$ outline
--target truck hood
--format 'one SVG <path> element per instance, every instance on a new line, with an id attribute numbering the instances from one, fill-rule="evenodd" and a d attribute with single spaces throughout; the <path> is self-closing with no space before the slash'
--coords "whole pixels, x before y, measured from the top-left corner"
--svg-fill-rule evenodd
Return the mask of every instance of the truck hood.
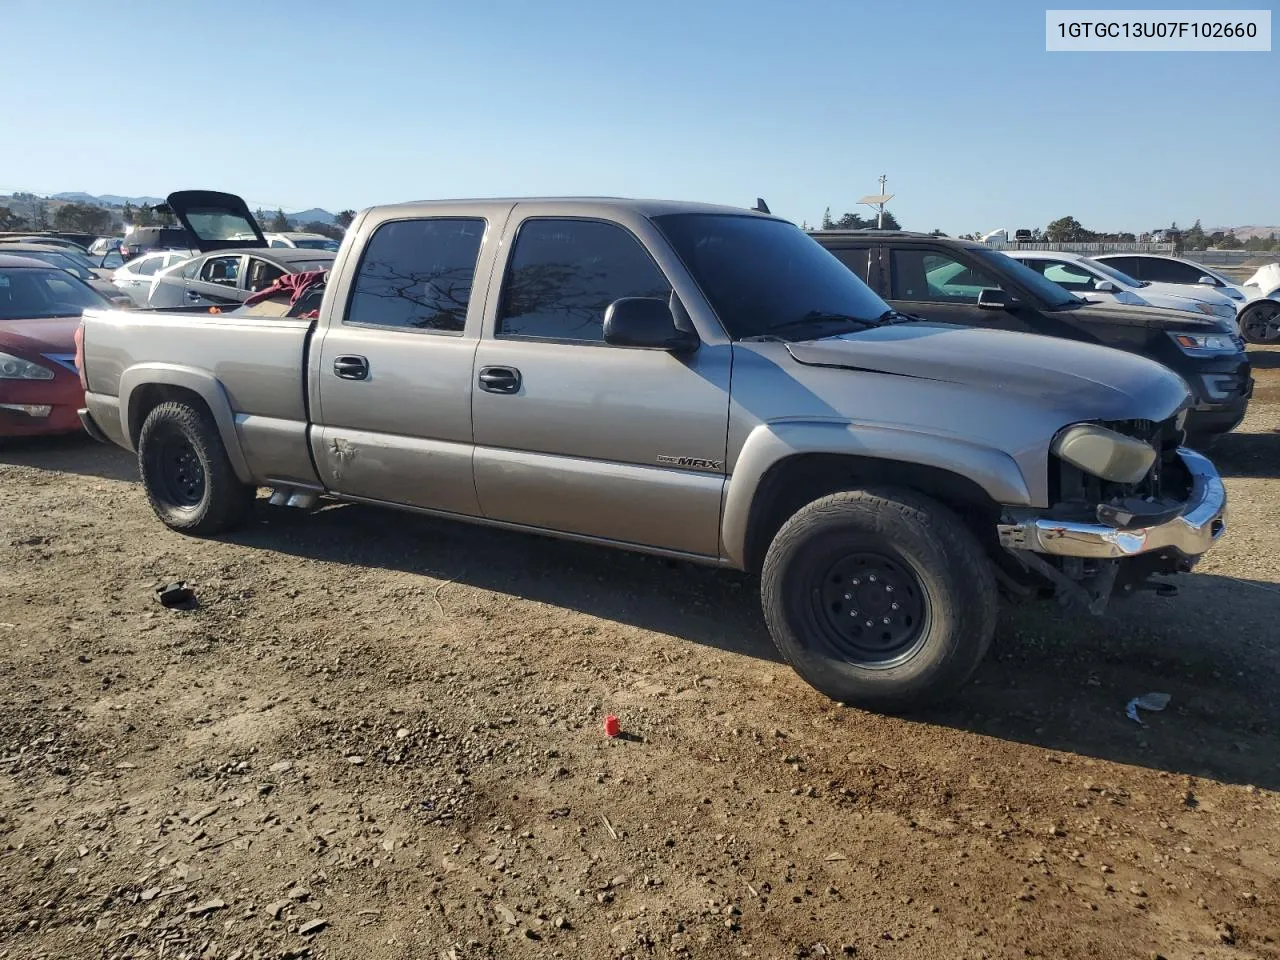
<path id="1" fill-rule="evenodd" d="M 857 370 L 966 385 L 1006 395 L 1012 401 L 1022 400 L 1066 410 L 1072 419 L 1166 419 L 1188 402 L 1190 396 L 1181 378 L 1158 363 L 1123 351 L 1064 339 L 932 323 L 910 323 L 881 326 L 822 340 L 787 343 L 787 350 L 800 364 Z"/>

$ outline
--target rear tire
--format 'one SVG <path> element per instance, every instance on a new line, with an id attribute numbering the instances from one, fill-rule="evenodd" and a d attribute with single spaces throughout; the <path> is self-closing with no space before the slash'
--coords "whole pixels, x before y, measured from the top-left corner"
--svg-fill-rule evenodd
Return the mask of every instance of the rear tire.
<path id="1" fill-rule="evenodd" d="M 230 462 L 215 423 L 207 411 L 190 403 L 179 401 L 160 404 L 149 413 L 141 429 L 138 445 L 139 466 L 147 496 L 155 513 L 169 528 L 195 535 L 211 535 L 235 528 L 242 523 L 256 495 L 256 488 L 240 482 Z"/>
<path id="2" fill-rule="evenodd" d="M 783 525 L 768 550 L 762 571 L 761 592 L 765 617 L 778 650 L 806 682 L 833 699 L 871 709 L 895 711 L 923 706 L 951 695 L 967 680 L 989 649 L 997 618 L 997 587 L 990 563 L 977 539 L 953 512 L 938 502 L 907 490 L 887 488 L 839 492 L 805 505 Z"/>

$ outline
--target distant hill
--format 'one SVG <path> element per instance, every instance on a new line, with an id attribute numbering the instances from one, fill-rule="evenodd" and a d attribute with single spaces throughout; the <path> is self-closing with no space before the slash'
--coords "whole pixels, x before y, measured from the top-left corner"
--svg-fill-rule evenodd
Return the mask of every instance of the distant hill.
<path id="1" fill-rule="evenodd" d="M 314 222 L 318 222 L 332 225 L 335 221 L 335 215 L 326 210 L 319 208 L 312 208 L 307 210 L 294 213 L 286 213 L 286 217 L 293 223 L 299 225 Z"/>
<path id="2" fill-rule="evenodd" d="M 1211 234 L 1218 231 L 1225 232 L 1232 231 L 1239 240 L 1244 241 L 1256 237 L 1266 238 L 1273 234 L 1280 236 L 1280 226 L 1250 225 L 1229 227 L 1203 227 L 1205 234 Z"/>
<path id="3" fill-rule="evenodd" d="M 71 202 L 88 203 L 103 206 L 122 206 L 127 202 L 135 206 L 142 205 L 152 206 L 164 202 L 164 198 L 149 196 L 128 197 L 116 195 L 92 195 L 82 192 L 64 192 L 51 195 L 50 199 L 61 200 Z"/>

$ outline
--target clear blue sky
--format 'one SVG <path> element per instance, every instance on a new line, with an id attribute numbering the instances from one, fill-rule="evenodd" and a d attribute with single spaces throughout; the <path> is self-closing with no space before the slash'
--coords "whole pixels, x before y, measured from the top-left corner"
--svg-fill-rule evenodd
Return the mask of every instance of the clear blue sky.
<path id="1" fill-rule="evenodd" d="M 1202 217 L 1205 225 L 1280 224 L 1279 53 L 1046 54 L 1043 11 L 1062 2 L 667 0 L 457 0 L 445 4 L 428 0 L 124 0 L 0 0 L 0 42 L 9 92 L 0 102 L 0 189 L 162 195 L 177 188 L 220 188 L 270 206 L 343 208 L 422 198 L 580 193 L 695 199 L 746 205 L 763 195 L 775 212 L 797 221 L 850 210 L 887 172 L 894 211 L 905 227 L 959 232 L 1038 225 L 1070 213 L 1093 229 L 1143 229 Z"/>

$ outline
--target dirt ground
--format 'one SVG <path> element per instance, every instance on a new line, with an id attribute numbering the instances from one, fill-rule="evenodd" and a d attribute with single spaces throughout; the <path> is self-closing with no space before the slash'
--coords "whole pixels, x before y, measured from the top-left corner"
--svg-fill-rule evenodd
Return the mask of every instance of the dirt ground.
<path id="1" fill-rule="evenodd" d="M 825 701 L 780 664 L 764 631 L 753 580 L 723 572 L 354 506 L 331 506 L 312 516 L 260 504 L 249 529 L 219 542 L 169 533 L 149 511 L 126 453 L 77 438 L 9 445 L 0 454 L 0 958 L 442 958 L 521 957 L 1280 958 L 1280 696 L 1280 352 L 1257 352 L 1259 386 L 1247 425 L 1213 451 L 1233 497 L 1229 535 L 1170 599 L 1144 593 L 1095 620 L 1042 606 L 1006 612 L 990 659 L 956 703 L 909 720 L 872 715 Z M 152 587 L 186 579 L 200 597 L 194 612 L 161 609 Z M 1141 727 L 1123 715 L 1128 698 L 1154 690 L 1173 697 Z M 619 716 L 625 736 L 610 741 L 600 729 L 606 713 Z"/>

